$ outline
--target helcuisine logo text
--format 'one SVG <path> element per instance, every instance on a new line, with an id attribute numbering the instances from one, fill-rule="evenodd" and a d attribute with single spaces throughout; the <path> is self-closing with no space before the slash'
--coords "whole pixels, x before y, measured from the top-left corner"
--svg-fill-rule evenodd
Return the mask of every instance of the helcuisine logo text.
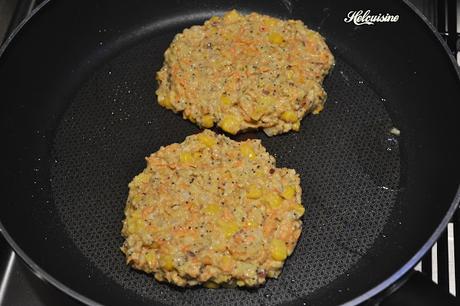
<path id="1" fill-rule="evenodd" d="M 356 11 L 351 11 L 348 13 L 346 18 L 344 18 L 344 22 L 349 23 L 353 22 L 356 25 L 373 25 L 376 23 L 380 23 L 397 22 L 399 19 L 399 15 L 383 14 L 381 13 L 373 15 L 370 10 L 365 11 L 361 10 Z"/>

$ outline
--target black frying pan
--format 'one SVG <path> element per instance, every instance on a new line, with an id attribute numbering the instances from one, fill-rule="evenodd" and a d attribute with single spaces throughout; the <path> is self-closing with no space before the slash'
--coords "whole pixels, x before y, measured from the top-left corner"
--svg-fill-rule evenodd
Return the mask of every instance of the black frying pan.
<path id="1" fill-rule="evenodd" d="M 457 121 L 460 111 L 460 89 L 459 74 L 439 37 L 425 21 L 404 2 L 387 1 L 377 4 L 366 1 L 124 1 L 51 1 L 38 11 L 1 50 L 0 74 L 2 138 L 3 142 L 1 226 L 4 235 L 15 250 L 34 271 L 63 291 L 86 303 L 115 305 L 188 304 L 242 304 L 305 303 L 309 305 L 356 304 L 373 296 L 393 283 L 416 264 L 442 232 L 458 203 L 460 140 Z M 128 182 L 145 166 L 143 157 L 163 146 L 181 140 L 200 129 L 156 104 L 154 73 L 161 67 L 164 51 L 175 34 L 190 26 L 232 8 L 248 12 L 255 11 L 283 18 L 301 19 L 309 26 L 324 35 L 336 58 L 337 65 L 324 83 L 329 96 L 323 113 L 303 119 L 301 132 L 268 138 L 261 133 L 244 134 L 235 138 L 258 137 L 277 158 L 279 165 L 294 168 L 302 175 L 303 203 L 307 207 L 301 239 L 278 280 L 271 280 L 262 288 L 250 290 L 224 289 L 181 289 L 154 281 L 152 277 L 128 268 L 118 247 L 123 243 L 120 234 Z M 399 14 L 398 22 L 359 26 L 343 22 L 349 10 L 370 9 L 373 13 Z M 390 133 L 394 126 L 401 131 L 400 137 Z"/>

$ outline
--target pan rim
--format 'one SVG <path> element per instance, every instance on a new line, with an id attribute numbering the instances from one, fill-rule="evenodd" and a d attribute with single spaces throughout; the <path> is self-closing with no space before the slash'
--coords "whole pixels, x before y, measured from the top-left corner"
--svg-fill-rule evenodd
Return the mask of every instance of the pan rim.
<path id="1" fill-rule="evenodd" d="M 460 202 L 460 184 L 457 189 L 457 192 L 453 199 L 452 203 L 441 222 L 430 237 L 416 253 L 401 268 L 379 284 L 373 288 L 349 301 L 342 304 L 342 306 L 352 306 L 357 305 L 375 296 L 388 288 L 412 269 L 432 247 L 440 237 L 459 206 Z M 431 33 L 437 40 L 441 44 L 453 67 L 456 72 L 458 81 L 460 81 L 460 67 L 451 53 L 447 44 L 435 28 L 422 13 L 419 9 L 408 0 L 401 1 L 408 7 L 410 11 L 416 14 L 420 19 L 427 26 Z"/>
<path id="2" fill-rule="evenodd" d="M 406 263 L 395 272 L 379 284 L 356 297 L 342 304 L 344 306 L 352 306 L 357 305 L 375 296 L 393 284 L 404 275 L 421 260 L 421 259 L 438 239 L 446 227 L 460 203 L 460 184 L 449 208 L 444 217 L 428 240 L 423 245 Z M 14 240 L 10 235 L 0 219 L 0 232 L 13 250 L 30 269 L 36 276 L 45 281 L 64 293 L 81 302 L 88 305 L 103 305 L 74 290 L 49 274 L 29 257 Z M 417 15 L 442 46 L 446 54 L 449 58 L 457 75 L 457 78 L 460 83 L 460 68 L 451 53 L 447 45 L 435 28 L 421 12 L 408 0 L 403 0 L 402 3 L 406 5 L 408 9 Z M 3 54 L 11 42 L 25 24 L 27 24 L 33 16 L 52 0 L 45 0 L 32 11 L 11 33 L 0 47 L 0 59 Z"/>

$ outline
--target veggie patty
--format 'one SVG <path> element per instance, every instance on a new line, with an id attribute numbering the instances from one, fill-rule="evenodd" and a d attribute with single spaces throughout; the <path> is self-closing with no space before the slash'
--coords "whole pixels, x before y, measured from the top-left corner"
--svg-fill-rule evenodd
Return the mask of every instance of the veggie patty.
<path id="1" fill-rule="evenodd" d="M 300 177 L 293 169 L 276 168 L 274 157 L 267 152 L 259 140 L 234 141 L 223 135 L 218 135 L 208 129 L 201 133 L 187 137 L 184 142 L 169 145 L 147 157 L 147 167 L 129 183 L 129 194 L 126 206 L 122 232 L 125 241 L 121 249 L 125 253 L 128 263 L 135 268 L 153 274 L 158 281 L 170 282 L 179 286 L 192 286 L 200 284 L 212 288 L 223 286 L 257 286 L 264 283 L 266 279 L 278 277 L 286 259 L 293 251 L 301 232 L 301 217 L 305 210 L 301 203 Z"/>
<path id="2" fill-rule="evenodd" d="M 183 117 L 205 128 L 210 128 L 216 124 L 225 131 L 231 134 L 236 134 L 243 131 L 261 128 L 269 136 L 280 134 L 291 130 L 298 131 L 303 117 L 308 113 L 318 114 L 323 108 L 326 97 L 322 82 L 334 63 L 334 59 L 323 38 L 320 34 L 309 29 L 300 20 L 283 20 L 255 13 L 243 16 L 236 11 L 230 11 L 222 17 L 213 17 L 200 26 L 194 26 L 177 35 L 165 53 L 164 65 L 157 74 L 158 85 L 157 96 L 159 104 L 175 112 L 182 112 Z"/>

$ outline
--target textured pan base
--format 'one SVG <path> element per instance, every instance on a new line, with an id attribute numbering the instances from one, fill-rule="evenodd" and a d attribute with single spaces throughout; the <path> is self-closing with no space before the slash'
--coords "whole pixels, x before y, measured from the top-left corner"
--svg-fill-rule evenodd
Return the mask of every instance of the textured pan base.
<path id="1" fill-rule="evenodd" d="M 143 273 L 136 273 L 127 265 L 119 250 L 123 240 L 120 235 L 124 201 L 128 194 L 127 183 L 146 166 L 143 158 L 163 145 L 182 141 L 186 136 L 199 132 L 197 127 L 158 105 L 153 99 L 156 90 L 152 85 L 152 72 L 161 68 L 163 53 L 173 37 L 184 25 L 172 28 L 163 36 L 158 34 L 128 50 L 99 69 L 80 89 L 62 119 L 54 143 L 53 188 L 57 210 L 70 236 L 84 255 L 100 270 L 121 286 L 143 296 L 147 302 L 156 301 L 200 305 L 206 304 L 215 305 L 242 303 L 253 305 L 280 303 L 303 297 L 317 305 L 317 296 L 325 297 L 321 290 L 328 290 L 337 280 L 346 283 L 347 274 L 369 249 L 377 239 L 382 239 L 382 230 L 396 201 L 400 165 L 398 144 L 389 132 L 393 125 L 381 99 L 342 58 L 336 50 L 336 66 L 324 84 L 329 97 L 322 115 L 306 117 L 300 132 L 282 135 L 272 139 L 262 133 L 241 135 L 237 138 L 250 137 L 261 138 L 267 150 L 275 156 L 279 167 L 294 168 L 302 177 L 303 203 L 308 203 L 308 210 L 302 221 L 309 226 L 302 234 L 295 251 L 286 263 L 278 280 L 270 281 L 257 290 L 209 290 L 205 288 L 178 290 L 164 284 L 152 285 L 152 277 Z"/>

